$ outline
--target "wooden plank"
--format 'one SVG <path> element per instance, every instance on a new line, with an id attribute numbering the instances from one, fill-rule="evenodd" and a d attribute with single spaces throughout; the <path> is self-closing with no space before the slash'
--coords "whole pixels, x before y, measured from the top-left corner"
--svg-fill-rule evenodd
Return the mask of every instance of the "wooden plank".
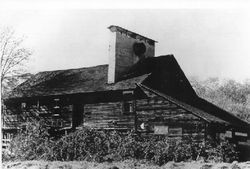
<path id="1" fill-rule="evenodd" d="M 137 107 L 136 111 L 141 111 L 156 110 L 178 110 L 179 108 L 175 106 L 176 107 L 162 106 L 143 106 L 145 107 L 139 106 L 141 107 Z"/>

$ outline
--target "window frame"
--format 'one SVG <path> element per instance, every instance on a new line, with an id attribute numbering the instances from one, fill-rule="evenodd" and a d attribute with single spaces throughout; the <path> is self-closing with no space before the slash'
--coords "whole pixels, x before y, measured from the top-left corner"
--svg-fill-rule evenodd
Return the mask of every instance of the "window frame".
<path id="1" fill-rule="evenodd" d="M 134 114 L 134 105 L 133 101 L 123 101 L 122 106 L 122 114 L 125 115 L 129 115 Z"/>

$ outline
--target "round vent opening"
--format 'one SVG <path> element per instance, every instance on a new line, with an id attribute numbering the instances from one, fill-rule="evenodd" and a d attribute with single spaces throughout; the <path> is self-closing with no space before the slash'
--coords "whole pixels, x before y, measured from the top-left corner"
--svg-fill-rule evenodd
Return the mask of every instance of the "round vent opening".
<path id="1" fill-rule="evenodd" d="M 134 43 L 133 48 L 133 52 L 134 50 L 135 55 L 139 56 L 143 55 L 146 51 L 146 47 L 144 43 Z"/>

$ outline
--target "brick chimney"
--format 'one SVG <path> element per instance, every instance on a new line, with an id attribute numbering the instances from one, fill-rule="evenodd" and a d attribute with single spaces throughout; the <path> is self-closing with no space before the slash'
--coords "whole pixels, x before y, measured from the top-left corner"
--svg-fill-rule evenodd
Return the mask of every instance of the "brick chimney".
<path id="1" fill-rule="evenodd" d="M 109 54 L 109 58 L 108 79 L 108 83 L 114 83 L 118 81 L 122 78 L 122 77 L 131 67 L 133 65 L 138 62 L 138 61 L 147 57 L 154 57 L 155 53 L 155 42 L 157 42 L 153 40 L 133 32 L 125 29 L 118 26 L 111 25 L 111 26 L 107 28 L 110 30 Z"/>

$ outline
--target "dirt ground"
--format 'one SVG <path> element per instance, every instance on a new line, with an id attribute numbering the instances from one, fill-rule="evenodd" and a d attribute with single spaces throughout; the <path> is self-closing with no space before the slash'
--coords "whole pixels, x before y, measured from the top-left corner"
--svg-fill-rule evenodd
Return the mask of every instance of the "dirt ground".
<path id="1" fill-rule="evenodd" d="M 170 162 L 162 166 L 158 166 L 141 161 L 126 160 L 128 161 L 119 162 L 107 163 L 108 162 L 102 163 L 100 163 L 81 161 L 62 162 L 58 161 L 49 162 L 45 161 L 36 161 L 14 162 L 7 162 L 2 164 L 3 169 L 250 169 L 250 161 L 246 162 L 238 163 L 239 162 L 227 163 L 215 163 L 193 162 L 184 162 L 178 163 Z"/>

